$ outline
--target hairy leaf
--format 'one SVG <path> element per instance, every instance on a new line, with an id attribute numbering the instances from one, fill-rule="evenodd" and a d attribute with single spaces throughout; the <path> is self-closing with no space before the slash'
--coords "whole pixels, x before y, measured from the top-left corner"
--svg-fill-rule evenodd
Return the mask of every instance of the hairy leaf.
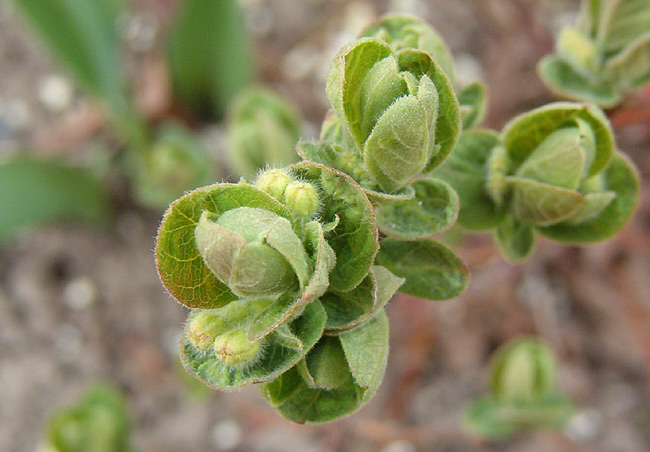
<path id="1" fill-rule="evenodd" d="M 485 85 L 481 82 L 473 82 L 462 89 L 458 94 L 458 99 L 463 128 L 465 130 L 479 126 L 482 122 L 486 114 L 487 108 L 487 91 Z"/>
<path id="2" fill-rule="evenodd" d="M 400 277 L 406 278 L 406 282 L 399 288 L 400 292 L 430 300 L 442 300 L 456 297 L 464 290 L 468 279 L 468 270 L 464 263 L 450 250 L 442 244 L 429 239 L 417 241 L 402 241 L 388 238 L 382 240 L 376 263 L 386 268 L 394 274 Z"/>
<path id="3" fill-rule="evenodd" d="M 495 231 L 496 243 L 503 254 L 510 260 L 516 262 L 524 259 L 531 253 L 535 245 L 535 235 L 533 227 L 529 224 L 520 221 L 511 215 L 507 215 L 498 226 Z"/>

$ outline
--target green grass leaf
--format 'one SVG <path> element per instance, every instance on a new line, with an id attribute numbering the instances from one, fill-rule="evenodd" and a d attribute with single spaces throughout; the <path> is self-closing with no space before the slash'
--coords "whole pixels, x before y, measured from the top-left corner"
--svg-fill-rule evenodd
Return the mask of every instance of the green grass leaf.
<path id="1" fill-rule="evenodd" d="M 254 79 L 252 54 L 242 11 L 237 0 L 183 0 L 179 18 L 172 29 L 168 45 L 170 73 L 174 95 L 185 107 L 197 114 L 210 116 L 224 114 L 228 104 L 239 91 Z"/>
<path id="2" fill-rule="evenodd" d="M 103 186 L 83 169 L 71 167 L 55 161 L 49 161 L 26 157 L 19 157 L 0 163 L 0 213 L 0 241 L 7 239 L 25 227 L 43 224 L 54 220 L 80 221 L 99 226 L 107 222 L 111 215 L 111 207 L 109 198 Z"/>

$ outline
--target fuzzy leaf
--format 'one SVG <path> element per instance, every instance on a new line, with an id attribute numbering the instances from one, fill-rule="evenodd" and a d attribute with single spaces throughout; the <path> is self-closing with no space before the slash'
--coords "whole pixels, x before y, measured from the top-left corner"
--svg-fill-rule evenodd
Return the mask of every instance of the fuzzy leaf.
<path id="1" fill-rule="evenodd" d="M 300 340 L 291 330 L 288 324 L 284 323 L 286 324 L 281 325 L 274 330 L 275 338 L 279 344 L 285 347 L 297 350 L 302 350 L 303 346 Z"/>
<path id="2" fill-rule="evenodd" d="M 458 95 L 458 102 L 459 102 L 463 128 L 465 130 L 479 126 L 482 122 L 486 114 L 487 108 L 487 91 L 483 82 L 473 82 L 461 90 Z"/>
<path id="3" fill-rule="evenodd" d="M 323 336 L 320 340 L 308 354 L 305 359 L 308 371 L 314 382 L 319 388 L 332 389 L 342 385 L 350 378 L 350 373 L 344 352 L 339 338 L 330 336 Z"/>
<path id="4" fill-rule="evenodd" d="M 518 220 L 511 215 L 507 215 L 498 226 L 495 232 L 496 243 L 503 254 L 511 261 L 516 262 L 524 259 L 533 251 L 535 244 L 535 234 L 532 226 Z"/>
<path id="5" fill-rule="evenodd" d="M 233 390 L 250 383 L 257 383 L 274 379 L 302 359 L 321 337 L 326 319 L 325 311 L 320 303 L 314 302 L 306 306 L 302 315 L 293 321 L 290 325 L 292 332 L 303 346 L 300 350 L 284 346 L 274 335 L 270 335 L 266 341 L 261 359 L 245 367 L 238 368 L 226 366 L 218 359 L 213 351 L 199 352 L 185 338 L 181 344 L 181 357 L 186 370 L 212 388 L 224 390 Z"/>
<path id="6" fill-rule="evenodd" d="M 217 184 L 192 191 L 173 203 L 166 212 L 159 230 L 156 245 L 156 258 L 159 275 L 163 284 L 177 300 L 188 307 L 209 309 L 223 306 L 237 297 L 220 281 L 205 264 L 196 244 L 195 229 L 203 212 L 208 211 L 217 217 L 224 212 L 243 206 L 264 209 L 286 218 L 290 216 L 285 207 L 273 198 L 252 186 L 244 184 Z"/>
<path id="7" fill-rule="evenodd" d="M 442 164 L 452 151 L 457 141 L 461 131 L 461 121 L 459 104 L 454 90 L 447 76 L 438 63 L 425 52 L 409 49 L 405 49 L 397 53 L 400 69 L 408 71 L 417 76 L 426 75 L 434 83 L 438 96 L 438 108 L 435 132 L 435 145 L 438 151 L 432 155 L 423 173 L 428 173 Z"/>
<path id="8" fill-rule="evenodd" d="M 556 56 L 551 55 L 543 58 L 538 65 L 538 71 L 540 76 L 549 89 L 561 96 L 574 100 L 592 102 L 602 107 L 607 108 L 617 105 L 621 100 L 621 96 L 612 83 L 604 80 L 593 80 L 580 74 L 567 62 L 561 58 Z"/>
<path id="9" fill-rule="evenodd" d="M 387 109 L 375 126 L 364 147 L 364 162 L 370 173 L 385 191 L 390 192 L 398 190 L 407 184 L 413 176 L 422 171 L 429 160 L 431 153 L 429 146 L 429 138 L 430 134 L 423 103 L 414 96 L 406 96 L 398 100 Z"/>
<path id="10" fill-rule="evenodd" d="M 616 83 L 618 87 L 623 89 L 636 88 L 649 81 L 650 81 L 650 22 L 648 25 L 648 33 L 633 42 L 621 52 L 606 62 L 604 70 L 605 76 Z M 647 9 L 650 11 L 650 4 Z"/>
<path id="11" fill-rule="evenodd" d="M 619 0 L 615 1 L 605 2 L 600 11 L 601 15 L 597 38 L 603 43 L 605 52 L 613 53 L 625 47 L 642 35 L 647 34 L 650 29 L 650 5 L 647 0 Z"/>
<path id="12" fill-rule="evenodd" d="M 576 191 L 561 188 L 527 179 L 523 179 L 516 177 L 508 177 L 507 181 L 513 186 L 513 193 L 512 212 L 519 220 L 537 225 L 548 225 L 556 223 L 568 217 L 584 203 L 584 197 Z"/>
<path id="13" fill-rule="evenodd" d="M 359 326 L 343 333 L 338 336 L 351 372 L 356 383 L 360 386 L 374 392 L 379 386 L 383 378 L 388 358 L 388 339 L 389 331 L 388 320 L 385 313 L 382 309 L 371 319 Z"/>
<path id="14" fill-rule="evenodd" d="M 373 266 L 371 272 L 360 285 L 348 292 L 328 291 L 321 299 L 327 315 L 326 333 L 331 334 L 339 333 L 353 328 L 365 321 L 386 305 L 386 304 L 404 282 L 404 278 L 399 278 L 383 267 Z"/>
<path id="15" fill-rule="evenodd" d="M 482 230 L 494 228 L 503 218 L 504 210 L 496 205 L 487 190 L 487 176 L 486 167 L 492 151 L 500 142 L 498 135 L 490 130 L 474 130 L 464 132 L 461 136 L 456 147 L 450 156 L 441 167 L 434 172 L 433 176 L 448 182 L 458 194 L 460 205 L 458 217 L 458 223 L 465 228 L 472 230 Z"/>
<path id="16" fill-rule="evenodd" d="M 372 207 L 360 187 L 348 176 L 340 172 L 315 163 L 303 162 L 290 167 L 293 172 L 304 180 L 315 183 L 320 189 L 320 198 L 324 207 L 320 214 L 323 223 L 334 222 L 338 216 L 338 224 L 335 230 L 328 235 L 327 241 L 336 254 L 336 264 L 329 275 L 330 287 L 337 290 L 344 291 L 350 290 L 357 286 L 367 275 L 378 249 L 378 234 L 375 224 Z"/>
<path id="17" fill-rule="evenodd" d="M 450 250 L 442 244 L 429 239 L 411 242 L 387 238 L 382 240 L 380 251 L 377 256 L 376 263 L 386 268 L 394 274 L 407 280 L 399 290 L 404 293 L 430 300 L 442 300 L 456 297 L 464 290 L 468 279 L 468 270 L 464 263 Z"/>
<path id="18" fill-rule="evenodd" d="M 393 203 L 376 209 L 376 216 L 379 229 L 386 235 L 404 240 L 409 240 L 429 237 L 433 235 L 447 230 L 456 220 L 459 208 L 459 201 L 458 196 L 451 186 L 442 180 L 431 178 L 424 178 L 415 181 L 412 186 L 415 191 L 415 197 L 410 200 Z"/>
<path id="19" fill-rule="evenodd" d="M 588 104 L 566 103 L 560 102 L 544 106 L 523 114 L 513 119 L 503 128 L 503 142 L 510 157 L 520 164 L 553 132 L 565 125 L 569 124 L 575 117 L 587 122 L 592 128 L 596 145 L 594 159 L 587 176 L 593 176 L 605 168 L 610 160 L 614 150 L 614 140 L 610 124 L 603 112 L 596 107 Z"/>
<path id="20" fill-rule="evenodd" d="M 570 243 L 591 243 L 606 240 L 618 232 L 629 220 L 638 201 L 639 183 L 638 173 L 633 163 L 621 153 L 616 153 L 609 166 L 604 173 L 604 189 L 616 193 L 616 198 L 607 205 L 596 217 L 578 224 L 567 224 L 563 222 L 558 224 L 546 227 L 539 227 L 537 231 L 554 240 Z"/>

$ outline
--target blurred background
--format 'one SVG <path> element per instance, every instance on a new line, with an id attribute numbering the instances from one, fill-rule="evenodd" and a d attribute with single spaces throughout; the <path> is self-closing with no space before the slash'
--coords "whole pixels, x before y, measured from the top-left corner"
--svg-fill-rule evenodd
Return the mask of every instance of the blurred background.
<path id="1" fill-rule="evenodd" d="M 232 69 L 217 92 L 203 93 L 194 74 L 199 66 L 182 35 L 197 26 L 182 27 L 181 0 L 108 0 L 118 61 L 99 77 L 82 71 L 84 61 L 73 61 L 87 49 L 72 45 L 71 57 L 48 46 L 13 0 L 0 0 L 0 165 L 0 276 L 0 451 L 42 451 L 49 418 L 61 408 L 78 400 L 89 385 L 107 381 L 124 393 L 132 420 L 132 444 L 139 451 L 365 452 L 478 451 L 644 452 L 650 450 L 650 163 L 650 88 L 637 94 L 611 115 L 619 147 L 638 165 L 643 180 L 642 200 L 630 224 L 610 242 L 583 248 L 562 246 L 542 239 L 534 257 L 522 264 L 509 264 L 498 253 L 490 237 L 453 231 L 445 238 L 470 266 L 472 278 L 467 290 L 459 299 L 434 303 L 398 295 L 390 304 L 391 350 L 385 380 L 373 402 L 349 418 L 324 426 L 298 426 L 285 421 L 264 402 L 254 386 L 229 394 L 209 390 L 183 372 L 177 356 L 186 310 L 166 293 L 158 280 L 152 252 L 157 226 L 166 204 L 180 193 L 164 193 L 168 167 L 195 161 L 192 153 L 156 153 L 157 145 L 190 141 L 208 156 L 210 172 L 181 182 L 197 185 L 239 178 L 228 156 L 228 121 L 231 96 L 252 80 L 260 82 L 291 104 L 301 121 L 302 137 L 315 138 L 328 106 L 324 83 L 332 56 L 367 24 L 389 11 L 415 14 L 434 25 L 455 53 L 459 84 L 482 78 L 488 87 L 489 107 L 485 126 L 499 129 L 513 116 L 554 99 L 534 71 L 539 58 L 552 51 L 556 32 L 576 17 L 578 0 L 386 0 L 364 1 L 286 0 L 239 0 L 242 27 L 229 16 L 219 16 L 232 53 L 213 48 L 223 58 L 213 71 Z M 577 404 L 576 414 L 563 431 L 522 434 L 503 442 L 485 442 L 464 431 L 462 420 L 464 406 L 487 390 L 487 368 L 491 352 L 514 337 L 539 334 L 552 346 L 559 363 L 558 387 Z M 128 93 L 125 103 L 103 87 L 111 83 L 111 72 Z M 103 32 L 91 27 L 88 35 L 102 39 Z M 50 217 L 68 220 L 51 224 Z"/>

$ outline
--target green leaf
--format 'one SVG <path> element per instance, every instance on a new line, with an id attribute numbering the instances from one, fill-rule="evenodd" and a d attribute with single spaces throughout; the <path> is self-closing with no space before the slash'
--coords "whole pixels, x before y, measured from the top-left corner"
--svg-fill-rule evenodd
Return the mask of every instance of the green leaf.
<path id="1" fill-rule="evenodd" d="M 23 228 L 34 225 L 41 225 L 50 221 L 61 220 L 81 221 L 97 226 L 105 224 L 111 217 L 111 207 L 108 195 L 99 182 L 93 179 L 86 170 L 67 166 L 59 162 L 42 160 L 24 156 L 0 163 L 0 193 L 2 193 L 0 208 L 2 215 L 0 219 L 0 241 L 5 240 L 19 232 Z"/>
<path id="2" fill-rule="evenodd" d="M 260 170 L 265 168 L 270 164 L 276 167 L 281 167 L 301 160 L 295 150 L 301 132 L 301 124 L 299 115 L 293 106 L 269 90 L 257 88 L 244 90 L 233 103 L 233 107 L 229 115 L 228 131 L 230 142 L 229 150 L 233 168 L 248 178 L 253 179 Z"/>
<path id="3" fill-rule="evenodd" d="M 454 66 L 453 57 L 445 42 L 436 30 L 424 21 L 418 18 L 405 15 L 392 14 L 385 17 L 380 21 L 365 28 L 361 33 L 361 37 L 376 37 L 388 43 L 395 52 L 407 48 L 413 48 L 425 51 L 433 55 L 448 77 L 452 84 L 454 80 Z"/>
<path id="4" fill-rule="evenodd" d="M 561 58 L 553 55 L 543 57 L 538 66 L 538 72 L 540 76 L 549 89 L 560 96 L 574 100 L 592 102 L 604 108 L 614 107 L 621 102 L 621 96 L 612 83 L 604 80 L 593 80 L 580 74 L 567 62 Z"/>
<path id="5" fill-rule="evenodd" d="M 450 250 L 442 244 L 429 239 L 411 242 L 387 238 L 382 240 L 380 251 L 377 256 L 376 263 L 386 268 L 394 274 L 400 277 L 407 278 L 405 284 L 400 288 L 400 292 L 430 300 L 442 300 L 456 297 L 464 290 L 468 279 L 468 270 L 464 263 Z"/>
<path id="6" fill-rule="evenodd" d="M 371 399 L 380 383 L 384 372 L 388 350 L 388 323 L 384 312 L 380 311 L 373 319 L 359 327 L 343 334 L 334 339 L 344 341 L 343 335 L 349 335 L 345 340 L 349 345 L 343 345 L 347 360 L 355 378 L 367 385 L 367 388 L 356 383 L 351 377 L 341 385 L 331 389 L 312 388 L 300 375 L 298 369 L 295 367 L 286 372 L 273 381 L 264 385 L 261 389 L 263 396 L 286 418 L 294 422 L 312 424 L 329 422 L 347 416 L 360 408 Z M 359 348 L 370 339 L 373 343 L 373 356 L 365 353 Z"/>
<path id="7" fill-rule="evenodd" d="M 374 393 L 381 383 L 386 367 L 388 355 L 388 345 L 389 329 L 387 317 L 383 309 L 371 319 L 359 326 L 343 333 L 338 336 L 351 372 L 356 383 L 360 386 L 369 390 Z"/>
<path id="8" fill-rule="evenodd" d="M 404 278 L 399 278 L 383 267 L 373 266 L 371 271 L 365 279 L 353 290 L 345 292 L 330 290 L 320 300 L 325 308 L 327 315 L 326 334 L 333 334 L 349 330 L 364 322 L 385 306 L 390 299 L 404 282 Z"/>
<path id="9" fill-rule="evenodd" d="M 329 389 L 333 389 L 345 383 L 350 378 L 350 373 L 344 352 L 338 337 L 324 336 L 320 340 L 308 354 L 305 359 L 308 371 L 315 384 L 320 388 Z"/>
<path id="10" fill-rule="evenodd" d="M 348 176 L 340 172 L 322 165 L 309 162 L 303 162 L 289 167 L 293 172 L 303 180 L 316 184 L 320 189 L 320 197 L 323 208 L 320 214 L 323 223 L 329 223 L 338 220 L 338 225 L 326 238 L 336 256 L 336 264 L 329 275 L 330 287 L 340 291 L 350 290 L 357 286 L 366 276 L 372 265 L 378 249 L 378 234 L 375 223 L 372 207 L 359 185 Z"/>
<path id="11" fill-rule="evenodd" d="M 605 168 L 611 159 L 614 149 L 614 140 L 610 124 L 603 112 L 593 105 L 561 102 L 544 106 L 518 116 L 506 124 L 502 133 L 503 142 L 510 157 L 520 164 L 553 132 L 566 125 L 571 125 L 571 121 L 576 117 L 585 121 L 591 126 L 594 134 L 595 150 L 594 159 L 587 176 L 593 176 Z"/>
<path id="12" fill-rule="evenodd" d="M 388 45 L 376 39 L 368 38 L 355 41 L 339 51 L 332 64 L 328 77 L 326 89 L 329 101 L 338 114 L 345 118 L 349 130 L 361 149 L 365 140 L 362 136 L 360 127 L 362 121 L 361 100 L 361 92 L 364 81 L 370 70 L 378 62 L 391 55 L 392 51 Z"/>
<path id="13" fill-rule="evenodd" d="M 386 110 L 377 123 L 365 144 L 364 151 L 364 161 L 368 170 L 384 190 L 388 192 L 396 191 L 406 185 L 413 176 L 421 172 L 429 160 L 430 154 L 428 138 L 430 133 L 426 118 L 424 104 L 414 96 L 407 96 L 399 99 Z"/>
<path id="14" fill-rule="evenodd" d="M 498 226 L 495 232 L 496 243 L 503 254 L 510 260 L 514 262 L 520 261 L 526 258 L 532 251 L 535 245 L 535 234 L 532 226 L 518 220 L 511 215 L 507 215 Z"/>
<path id="15" fill-rule="evenodd" d="M 454 90 L 447 76 L 438 63 L 425 52 L 409 49 L 405 49 L 397 53 L 400 69 L 408 71 L 417 76 L 428 76 L 435 87 L 439 98 L 435 135 L 435 144 L 438 149 L 437 153 L 433 154 L 423 173 L 428 173 L 442 164 L 452 151 L 457 141 L 461 131 L 461 121 L 459 104 Z"/>
<path id="16" fill-rule="evenodd" d="M 485 118 L 487 107 L 487 91 L 485 85 L 481 82 L 476 81 L 463 88 L 458 94 L 458 102 L 459 102 L 463 128 L 465 130 L 479 126 Z"/>
<path id="17" fill-rule="evenodd" d="M 290 218 L 290 214 L 283 205 L 269 195 L 248 184 L 216 184 L 192 191 L 173 203 L 164 215 L 158 234 L 156 245 L 156 258 L 159 275 L 164 286 L 177 300 L 188 307 L 209 309 L 223 306 L 237 297 L 220 281 L 205 264 L 196 244 L 195 230 L 199 220 L 204 211 L 208 211 L 217 217 L 224 212 L 243 206 L 264 209 L 283 217 Z"/>
<path id="18" fill-rule="evenodd" d="M 501 143 L 498 136 L 494 131 L 484 130 L 474 130 L 463 132 L 454 151 L 441 167 L 434 172 L 433 176 L 448 182 L 458 194 L 460 205 L 458 217 L 458 223 L 465 228 L 472 230 L 484 230 L 493 228 L 502 220 L 504 213 L 504 209 L 497 206 L 487 190 L 487 183 L 488 175 L 486 169 L 492 150 Z"/>
<path id="19" fill-rule="evenodd" d="M 279 344 L 285 347 L 297 350 L 302 350 L 303 346 L 300 340 L 291 330 L 288 324 L 284 324 L 279 326 L 274 330 L 275 338 Z"/>
<path id="20" fill-rule="evenodd" d="M 415 197 L 409 200 L 393 203 L 376 209 L 376 218 L 379 229 L 388 236 L 405 240 L 410 240 L 429 237 L 433 235 L 444 231 L 450 228 L 456 220 L 459 209 L 459 201 L 458 196 L 452 187 L 444 181 L 432 178 L 424 178 L 415 181 L 412 186 L 415 191 Z"/>
<path id="21" fill-rule="evenodd" d="M 551 239 L 568 243 L 591 243 L 606 240 L 618 232 L 630 219 L 638 201 L 639 185 L 639 179 L 637 171 L 632 162 L 621 153 L 617 152 L 604 173 L 604 190 L 616 193 L 616 198 L 609 203 L 606 208 L 593 218 L 577 224 L 568 224 L 564 222 L 546 227 L 539 227 L 538 231 Z"/>
<path id="22" fill-rule="evenodd" d="M 187 108 L 201 115 L 220 115 L 225 113 L 227 105 L 241 89 L 253 80 L 254 74 L 251 49 L 241 8 L 236 0 L 184 0 L 179 17 L 172 29 L 168 45 L 169 59 L 169 67 L 174 95 Z"/>
<path id="23" fill-rule="evenodd" d="M 115 31 L 115 7 L 104 0 L 91 1 L 83 0 L 49 0 L 45 2 L 32 0 L 13 0 L 13 3 L 28 20 L 56 58 L 66 66 L 83 86 L 95 96 L 99 97 L 119 113 L 123 112 L 126 104 L 119 52 L 118 40 Z"/>
<path id="24" fill-rule="evenodd" d="M 618 0 L 616 1 L 607 2 L 600 11 L 601 15 L 597 38 L 603 45 L 605 51 L 609 53 L 614 53 L 625 47 L 642 35 L 647 34 L 650 29 L 650 5 L 647 0 Z"/>
<path id="25" fill-rule="evenodd" d="M 607 78 L 614 81 L 620 89 L 636 88 L 650 80 L 650 31 L 632 43 L 621 52 L 606 62 L 604 69 L 604 73 Z M 650 30 L 650 22 L 648 26 Z M 648 9 L 650 12 L 650 5 Z"/>
<path id="26" fill-rule="evenodd" d="M 298 370 L 295 366 L 271 382 L 260 387 L 261 392 L 268 402 L 272 404 L 278 412 L 288 420 L 302 424 L 319 424 L 333 421 L 351 414 L 363 405 L 362 399 L 365 391 L 357 385 L 351 377 L 343 384 L 333 389 L 323 389 L 311 388 L 305 380 L 299 374 Z"/>
<path id="27" fill-rule="evenodd" d="M 542 226 L 557 223 L 568 217 L 584 203 L 584 198 L 579 192 L 517 177 L 508 177 L 507 181 L 513 186 L 513 199 L 511 209 L 514 216 L 522 221 Z"/>
<path id="28" fill-rule="evenodd" d="M 150 147 L 147 152 L 130 154 L 131 160 L 126 162 L 128 166 L 127 171 L 134 173 L 134 187 L 138 200 L 148 206 L 163 209 L 176 199 L 180 197 L 189 190 L 212 183 L 215 179 L 216 171 L 215 162 L 211 160 L 209 153 L 202 142 L 191 132 L 179 124 L 166 121 L 159 129 L 154 142 Z"/>
<path id="29" fill-rule="evenodd" d="M 294 320 L 290 325 L 291 331 L 302 344 L 302 349 L 297 349 L 283 345 L 283 341 L 278 341 L 275 335 L 270 335 L 266 341 L 261 358 L 256 362 L 245 367 L 230 367 L 223 364 L 217 357 L 213 351 L 203 352 L 197 351 L 187 339 L 183 339 L 181 346 L 181 357 L 186 370 L 212 388 L 224 390 L 233 390 L 251 383 L 257 383 L 274 379 L 302 359 L 305 355 L 316 343 L 322 334 L 326 319 L 325 311 L 319 302 L 314 302 L 306 306 L 302 315 Z"/>

